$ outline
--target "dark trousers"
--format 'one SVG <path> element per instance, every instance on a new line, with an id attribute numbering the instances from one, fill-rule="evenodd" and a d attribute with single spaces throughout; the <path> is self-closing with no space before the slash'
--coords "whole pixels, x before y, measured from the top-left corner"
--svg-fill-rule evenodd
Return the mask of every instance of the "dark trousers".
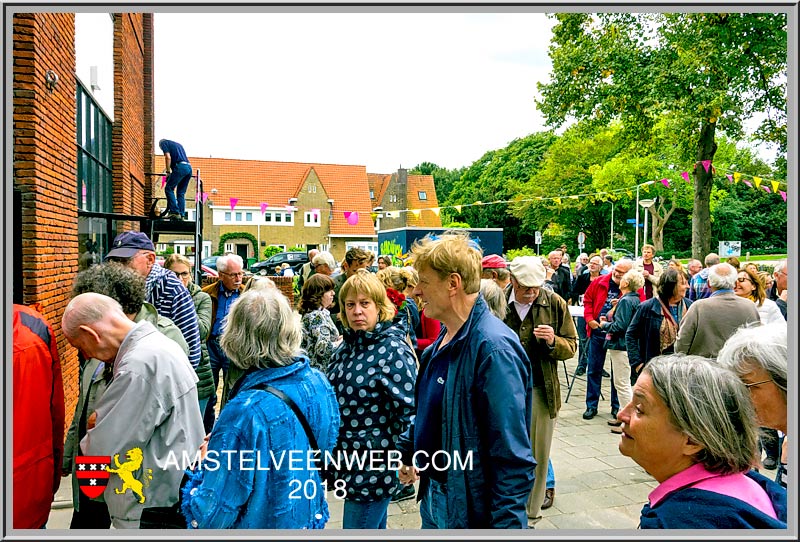
<path id="1" fill-rule="evenodd" d="M 760 445 L 766 453 L 767 457 L 774 459 L 780 462 L 781 451 L 780 448 L 780 441 L 777 430 L 763 427 L 760 430 Z"/>
<path id="2" fill-rule="evenodd" d="M 223 380 L 227 377 L 229 365 L 229 361 L 219 344 L 219 335 L 209 337 L 207 344 L 214 385 L 214 392 L 209 400 L 204 413 L 204 427 L 207 434 L 210 433 L 215 422 L 215 409 L 217 401 L 217 389 L 219 384 L 221 371 Z"/>
<path id="3" fill-rule="evenodd" d="M 579 354 L 577 367 L 585 369 L 587 365 L 588 353 L 588 338 L 586 330 L 586 320 L 582 317 L 578 317 L 576 320 L 576 325 L 579 341 Z"/>
<path id="4" fill-rule="evenodd" d="M 111 525 L 111 520 L 106 503 L 90 499 L 80 491 L 78 496 L 79 500 L 78 510 L 74 510 L 70 525 L 70 529 L 108 529 Z"/>
<path id="5" fill-rule="evenodd" d="M 142 513 L 140 521 L 140 529 L 187 529 L 187 523 L 180 511 L 180 502 L 170 507 L 157 507 L 145 508 Z"/>
<path id="6" fill-rule="evenodd" d="M 592 331 L 589 340 L 589 348 L 587 364 L 587 373 L 586 404 L 587 408 L 597 409 L 601 390 L 602 378 L 602 373 L 605 361 L 607 350 L 605 346 L 605 338 L 606 332 L 597 329 Z M 611 378 L 611 409 L 616 412 L 619 408 L 619 402 L 616 389 Z"/>

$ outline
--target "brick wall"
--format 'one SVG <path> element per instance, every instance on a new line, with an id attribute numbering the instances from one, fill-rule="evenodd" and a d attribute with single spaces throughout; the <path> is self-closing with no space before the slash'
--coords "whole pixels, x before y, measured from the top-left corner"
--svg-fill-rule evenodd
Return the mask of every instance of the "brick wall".
<path id="1" fill-rule="evenodd" d="M 54 328 L 61 357 L 67 404 L 67 418 L 71 418 L 77 396 L 78 363 L 76 351 L 69 346 L 61 331 L 61 317 L 68 301 L 73 277 L 77 271 L 79 251 L 77 235 L 76 150 L 76 87 L 75 76 L 74 15 L 67 13 L 39 13 L 35 14 L 15 14 L 13 20 L 13 164 L 14 186 L 20 190 L 22 198 L 21 219 L 21 233 L 23 284 L 14 284 L 14 289 L 21 288 L 25 305 L 39 303 L 42 311 Z M 58 76 L 58 82 L 52 92 L 45 87 L 45 73 L 52 69 Z"/>

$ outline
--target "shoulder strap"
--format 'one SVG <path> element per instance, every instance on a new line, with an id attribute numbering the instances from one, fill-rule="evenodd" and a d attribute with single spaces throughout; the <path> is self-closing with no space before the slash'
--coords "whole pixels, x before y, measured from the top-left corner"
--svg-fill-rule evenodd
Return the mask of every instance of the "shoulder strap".
<path id="1" fill-rule="evenodd" d="M 310 426 L 306 418 L 298 406 L 290 397 L 280 390 L 268 384 L 254 386 L 250 389 L 262 389 L 272 394 L 280 399 L 294 412 L 305 432 L 311 446 L 311 450 L 319 450 L 318 444 Z"/>

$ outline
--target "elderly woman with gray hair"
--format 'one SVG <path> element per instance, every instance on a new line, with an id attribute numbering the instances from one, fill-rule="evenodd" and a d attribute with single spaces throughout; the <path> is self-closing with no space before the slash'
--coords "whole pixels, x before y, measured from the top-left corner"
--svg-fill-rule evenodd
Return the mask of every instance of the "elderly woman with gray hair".
<path id="1" fill-rule="evenodd" d="M 760 426 L 778 430 L 785 434 L 787 430 L 787 379 L 788 351 L 787 328 L 784 322 L 776 322 L 766 325 L 741 328 L 728 339 L 718 355 L 717 362 L 733 370 L 740 378 L 749 391 L 755 410 L 757 421 Z M 776 480 L 786 488 L 786 452 L 784 448 Z"/>
<path id="2" fill-rule="evenodd" d="M 758 435 L 753 406 L 746 387 L 733 372 L 706 358 L 675 354 L 653 358 L 644 368 L 633 390 L 633 399 L 619 413 L 622 431 L 619 449 L 622 454 L 631 458 L 660 483 L 651 493 L 641 513 L 640 529 L 787 529 L 786 489 L 750 469 L 756 460 Z"/>
<path id="3" fill-rule="evenodd" d="M 309 460 L 311 450 L 331 451 L 335 444 L 339 426 L 339 412 L 333 390 L 325 375 L 310 366 L 300 347 L 302 336 L 300 321 L 283 294 L 278 289 L 260 289 L 244 292 L 232 306 L 220 344 L 231 363 L 245 372 L 233 388 L 228 401 L 201 452 L 205 462 L 190 476 L 182 491 L 183 500 L 182 509 L 190 528 L 322 529 L 329 518 L 324 486 L 320 477 L 319 465 Z M 289 461 L 289 457 L 300 457 L 300 461 Z"/>

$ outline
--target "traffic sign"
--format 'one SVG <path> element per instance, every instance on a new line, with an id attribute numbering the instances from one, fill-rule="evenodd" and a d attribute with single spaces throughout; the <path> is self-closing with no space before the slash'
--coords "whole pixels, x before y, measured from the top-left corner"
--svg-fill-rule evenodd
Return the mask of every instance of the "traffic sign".
<path id="1" fill-rule="evenodd" d="M 578 243 L 582 245 L 584 244 L 586 236 L 585 236 L 584 232 L 580 231 L 577 237 L 577 239 Z"/>
<path id="2" fill-rule="evenodd" d="M 541 231 L 535 231 L 535 244 L 541 244 L 542 242 L 542 235 Z"/>
<path id="3" fill-rule="evenodd" d="M 636 219 L 634 218 L 632 219 L 628 219 L 625 221 L 629 224 L 636 224 Z"/>

